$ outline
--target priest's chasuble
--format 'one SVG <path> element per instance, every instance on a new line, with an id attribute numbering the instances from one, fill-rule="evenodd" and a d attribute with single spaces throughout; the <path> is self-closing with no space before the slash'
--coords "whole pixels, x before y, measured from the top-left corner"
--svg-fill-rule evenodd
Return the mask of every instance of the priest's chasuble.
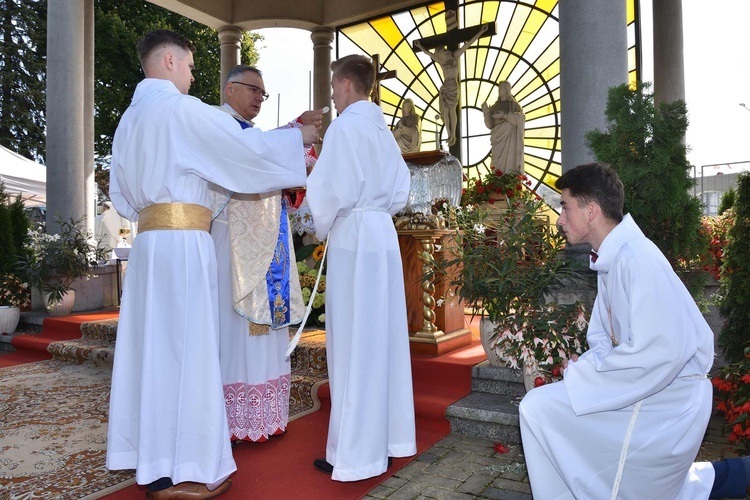
<path id="1" fill-rule="evenodd" d="M 712 407 L 712 387 L 707 377 L 713 361 L 713 334 L 690 294 L 658 248 L 644 236 L 629 214 L 604 240 L 590 266 L 598 275 L 598 289 L 587 334 L 589 350 L 564 370 L 564 381 L 535 388 L 527 394 L 520 406 L 522 438 L 534 499 L 611 499 L 626 435 L 630 436 L 617 498 L 628 499 L 677 498 L 687 500 L 707 499 L 713 480 L 713 470 L 710 464 L 693 464 L 706 430 Z M 642 401 L 630 434 L 628 430 L 638 401 Z"/>
<path id="2" fill-rule="evenodd" d="M 220 212 L 211 225 L 211 235 L 215 243 L 219 277 L 220 362 L 229 430 L 232 439 L 258 442 L 285 431 L 289 417 L 289 402 L 291 383 L 291 362 L 285 353 L 289 338 L 288 324 L 301 322 L 304 310 L 291 233 L 280 190 L 263 194 L 232 194 L 228 202 L 220 203 Z M 220 108 L 238 121 L 238 127 L 247 128 L 253 126 L 226 103 Z M 279 280 L 268 280 L 269 275 L 283 274 L 288 294 L 274 290 Z M 276 325 L 270 303 L 274 310 L 281 308 L 286 312 L 287 319 Z M 286 267 L 286 273 L 271 273 L 272 269 L 281 270 Z M 291 128 L 296 125 L 290 124 L 284 128 Z"/>
<path id="3" fill-rule="evenodd" d="M 170 477 L 175 484 L 186 481 L 213 483 L 236 470 L 230 444 L 219 363 L 217 267 L 213 242 L 208 232 L 197 230 L 153 230 L 140 233 L 134 241 L 125 278 L 113 370 L 106 466 L 111 469 L 135 469 L 138 484 L 147 484 L 161 477 Z M 243 131 L 231 116 L 177 90 L 170 81 L 147 78 L 138 84 L 131 105 L 122 117 L 114 138 L 109 192 L 116 211 L 135 222 L 141 210 L 153 204 L 182 202 L 210 207 L 209 181 L 235 192 L 260 193 L 306 184 L 301 132 L 294 130 L 263 132 L 250 128 Z"/>
<path id="4" fill-rule="evenodd" d="M 322 240 L 328 236 L 328 263 L 326 279 L 326 336 L 328 367 L 331 395 L 331 410 L 325 459 L 333 466 L 332 479 L 342 481 L 355 481 L 382 474 L 387 469 L 387 458 L 408 456 L 416 454 L 414 411 L 403 271 L 397 237 L 391 216 L 405 206 L 409 195 L 410 175 L 395 141 L 384 120 L 381 109 L 367 100 L 350 104 L 327 130 L 319 159 L 308 180 L 307 198 L 314 220 L 317 237 Z"/>

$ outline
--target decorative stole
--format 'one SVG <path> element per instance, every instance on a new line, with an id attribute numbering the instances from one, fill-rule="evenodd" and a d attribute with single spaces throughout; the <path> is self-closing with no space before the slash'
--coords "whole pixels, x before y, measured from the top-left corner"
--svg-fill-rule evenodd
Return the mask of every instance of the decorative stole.
<path id="1" fill-rule="evenodd" d="M 233 193 L 224 207 L 218 207 L 220 212 L 222 208 L 226 210 L 231 252 L 232 288 L 232 304 L 235 312 L 249 321 L 248 334 L 253 335 L 269 335 L 269 328 L 276 329 L 299 322 L 304 306 L 285 204 L 280 190 L 259 195 Z M 237 120 L 243 129 L 253 125 L 235 115 L 229 107 L 219 107 Z M 212 184 L 210 190 L 221 189 Z M 221 219 L 215 219 L 214 223 L 222 223 Z"/>

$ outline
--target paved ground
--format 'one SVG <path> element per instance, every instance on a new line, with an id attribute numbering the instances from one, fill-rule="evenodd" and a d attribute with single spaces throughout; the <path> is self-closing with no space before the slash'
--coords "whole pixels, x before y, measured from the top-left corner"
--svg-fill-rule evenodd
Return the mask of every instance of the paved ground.
<path id="1" fill-rule="evenodd" d="M 502 454 L 493 452 L 494 442 L 487 439 L 451 434 L 436 444 L 373 490 L 364 498 L 373 499 L 403 500 L 412 499 L 465 500 L 474 499 L 519 500 L 531 500 L 532 498 L 521 447 L 510 447 L 510 452 Z M 728 429 L 720 417 L 714 416 L 711 420 L 698 457 L 702 462 L 737 456 L 726 440 Z"/>

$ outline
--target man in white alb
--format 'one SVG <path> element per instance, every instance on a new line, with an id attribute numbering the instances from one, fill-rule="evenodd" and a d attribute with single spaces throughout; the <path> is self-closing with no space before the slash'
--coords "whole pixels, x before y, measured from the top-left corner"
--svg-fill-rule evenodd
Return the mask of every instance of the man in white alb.
<path id="1" fill-rule="evenodd" d="M 386 471 L 390 457 L 405 457 L 416 453 L 414 409 L 403 271 L 396 231 L 391 216 L 405 206 L 409 195 L 410 175 L 394 137 L 387 127 L 380 107 L 368 101 L 375 74 L 372 62 L 364 56 L 348 56 L 332 63 L 333 100 L 339 116 L 328 128 L 320 156 L 308 180 L 307 198 L 319 240 L 328 239 L 328 263 L 326 281 L 326 347 L 331 396 L 331 410 L 325 459 L 316 459 L 314 466 L 339 481 L 355 481 L 379 475 Z"/>
<path id="2" fill-rule="evenodd" d="M 183 37 L 168 30 L 156 30 L 146 34 L 137 47 L 146 79 L 138 83 L 131 105 L 123 115 L 114 137 L 109 193 L 115 209 L 127 219 L 139 222 L 139 233 L 131 249 L 118 326 L 109 415 L 107 467 L 111 469 L 136 469 L 136 482 L 149 486 L 147 495 L 153 500 L 172 498 L 211 498 L 225 492 L 232 484 L 226 479 L 236 468 L 231 451 L 219 365 L 217 269 L 213 242 L 208 232 L 211 219 L 209 181 L 236 192 L 258 193 L 306 184 L 303 144 L 316 142 L 318 135 L 313 126 L 268 132 L 239 128 L 230 116 L 186 94 L 193 80 L 193 45 Z"/>
<path id="3" fill-rule="evenodd" d="M 587 333 L 589 351 L 565 364 L 563 381 L 532 389 L 522 400 L 519 412 L 524 453 L 535 500 L 565 499 L 671 499 L 744 498 L 750 464 L 746 459 L 694 463 L 712 410 L 712 386 L 707 376 L 713 362 L 713 335 L 696 304 L 660 250 L 646 238 L 630 215 L 623 216 L 624 187 L 615 171 L 605 164 L 591 163 L 566 171 L 555 184 L 561 191 L 562 210 L 558 224 L 571 244 L 587 243 L 593 247 L 590 268 L 598 273 L 598 291 Z"/>

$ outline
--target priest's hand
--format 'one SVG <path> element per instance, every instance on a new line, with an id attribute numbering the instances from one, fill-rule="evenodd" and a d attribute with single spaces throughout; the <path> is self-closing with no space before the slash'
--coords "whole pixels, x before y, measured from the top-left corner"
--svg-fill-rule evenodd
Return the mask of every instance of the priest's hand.
<path id="1" fill-rule="evenodd" d="M 322 123 L 324 111 L 322 108 L 317 110 L 312 110 L 306 111 L 299 116 L 298 120 L 304 125 L 312 125 L 319 129 L 322 127 Z"/>
<path id="2" fill-rule="evenodd" d="M 562 362 L 563 371 L 562 372 L 564 378 L 564 371 L 567 367 L 569 360 L 565 359 Z M 578 359 L 578 355 L 576 354 L 572 354 L 570 360 L 572 362 L 576 362 Z"/>
<path id="3" fill-rule="evenodd" d="M 304 145 L 308 146 L 315 143 L 319 140 L 319 134 L 316 127 L 313 125 L 304 125 L 299 129 L 302 133 L 303 141 Z"/>

